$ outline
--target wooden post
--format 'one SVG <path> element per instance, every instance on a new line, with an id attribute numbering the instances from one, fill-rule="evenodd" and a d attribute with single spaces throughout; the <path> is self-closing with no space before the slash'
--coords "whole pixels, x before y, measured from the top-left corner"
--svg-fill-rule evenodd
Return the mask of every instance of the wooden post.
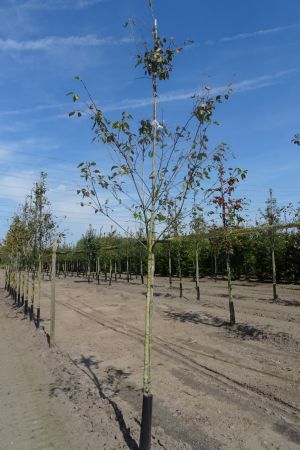
<path id="1" fill-rule="evenodd" d="M 56 258 L 57 244 L 57 240 L 54 240 L 52 248 L 52 265 L 51 286 L 51 295 L 50 316 L 50 348 L 54 347 L 55 343 L 55 288 L 56 266 Z"/>

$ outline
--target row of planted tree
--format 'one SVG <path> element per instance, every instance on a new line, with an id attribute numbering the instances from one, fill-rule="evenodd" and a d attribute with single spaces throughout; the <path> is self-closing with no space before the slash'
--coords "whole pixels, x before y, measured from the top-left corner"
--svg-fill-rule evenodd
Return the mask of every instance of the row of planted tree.
<path id="1" fill-rule="evenodd" d="M 50 241 L 58 234 L 46 197 L 45 174 L 35 185 L 31 193 L 30 202 L 26 201 L 21 215 L 16 215 L 10 228 L 2 249 L 6 251 L 5 257 L 2 253 L 2 259 L 6 260 L 6 273 L 5 284 L 18 306 L 24 306 L 24 313 L 39 326 L 40 320 L 41 279 L 50 279 L 53 274 L 58 277 L 85 277 L 87 282 L 95 281 L 99 284 L 106 281 L 109 286 L 113 282 L 124 280 L 128 282 L 139 279 L 139 283 L 144 284 L 147 273 L 146 255 L 140 240 L 119 235 L 112 229 L 106 234 L 98 233 L 91 226 L 77 243 L 73 246 L 62 245 L 57 254 L 57 261 L 52 271 Z M 274 280 L 272 250 L 274 250 L 276 274 L 275 284 L 278 281 L 296 283 L 300 281 L 300 234 L 297 230 L 291 232 L 284 224 L 281 228 L 280 210 L 273 200 L 278 229 L 243 228 L 236 234 L 232 233 L 231 238 L 230 270 L 232 280 L 239 279 L 266 281 Z M 202 217 L 198 217 L 198 232 L 173 236 L 169 236 L 157 243 L 155 250 L 155 275 L 167 277 L 171 289 L 174 285 L 174 278 L 178 280 L 177 286 L 180 298 L 183 294 L 183 277 L 192 277 L 195 284 L 195 294 L 200 301 L 201 278 L 210 276 L 216 281 L 220 278 L 227 278 L 226 237 L 219 229 L 208 229 Z M 264 215 L 268 218 L 269 204 Z M 41 237 L 41 233 L 48 234 L 47 238 Z"/>

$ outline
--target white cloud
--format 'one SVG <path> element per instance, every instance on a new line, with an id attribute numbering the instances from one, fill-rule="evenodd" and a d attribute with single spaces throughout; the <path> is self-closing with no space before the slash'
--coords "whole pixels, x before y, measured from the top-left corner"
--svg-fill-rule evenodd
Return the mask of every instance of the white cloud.
<path id="1" fill-rule="evenodd" d="M 13 110 L 2 111 L 0 112 L 0 116 L 6 116 L 22 114 L 31 113 L 47 110 L 54 109 L 59 109 L 68 106 L 70 106 L 70 102 L 68 103 L 47 104 L 44 104 L 36 105 L 30 108 L 26 108 Z"/>
<path id="2" fill-rule="evenodd" d="M 81 10 L 85 8 L 91 7 L 97 4 L 102 3 L 109 1 L 110 0 L 28 0 L 23 3 L 19 5 L 20 8 L 28 10 L 43 10 L 47 11 L 56 10 Z"/>
<path id="3" fill-rule="evenodd" d="M 9 149 L 0 145 L 0 162 L 1 164 L 6 163 L 12 160 L 12 155 Z"/>
<path id="4" fill-rule="evenodd" d="M 0 179 L 0 198 L 2 198 L 19 203 L 24 201 L 25 197 L 30 193 L 32 187 L 35 180 L 35 175 L 33 171 L 28 170 L 22 172 L 21 177 L 19 172 L 11 172 L 10 174 L 1 176 Z"/>
<path id="5" fill-rule="evenodd" d="M 261 76 L 243 80 L 238 82 L 232 83 L 232 86 L 234 93 L 240 93 L 252 90 L 259 89 L 277 84 L 290 74 L 299 72 L 299 69 L 289 69 L 291 70 L 279 71 L 273 74 Z M 132 99 L 126 99 L 119 102 L 107 104 L 102 107 L 106 111 L 111 111 L 131 109 L 135 109 L 151 105 L 153 101 L 152 97 L 144 97 L 146 98 Z M 177 101 L 182 101 L 190 99 L 195 93 L 201 93 L 202 88 L 198 88 L 193 89 L 168 92 L 159 96 L 158 103 L 165 103 Z M 59 104 L 46 104 L 36 105 L 31 108 L 16 110 L 4 111 L 0 112 L 0 116 L 18 115 L 20 114 L 38 112 L 36 111 L 51 109 L 60 109 L 64 107 L 69 107 L 70 103 L 61 103 Z M 211 94 L 216 95 L 225 91 L 228 86 L 224 85 L 211 89 Z M 68 118 L 67 112 L 63 113 L 59 113 L 52 118 L 56 119 L 63 119 Z M 48 116 L 46 120 L 50 120 Z"/>
<path id="6" fill-rule="evenodd" d="M 48 50 L 52 48 L 76 46 L 78 47 L 89 46 L 95 47 L 96 46 L 119 45 L 126 44 L 132 42 L 132 39 L 127 37 L 118 39 L 111 36 L 105 37 L 100 37 L 91 33 L 90 35 L 80 36 L 67 36 L 63 37 L 59 36 L 50 36 L 34 40 L 24 40 L 6 39 L 0 38 L 0 50 L 5 51 L 31 51 Z"/>
<path id="7" fill-rule="evenodd" d="M 226 36 L 216 40 L 210 40 L 206 41 L 207 46 L 208 45 L 212 45 L 218 42 L 228 42 L 246 39 L 269 35 L 281 32 L 287 31 L 294 28 L 299 28 L 300 26 L 299 24 L 292 24 L 294 25 L 282 26 L 267 29 L 257 30 L 253 32 L 249 32 L 241 33 L 231 36 Z"/>
<path id="8" fill-rule="evenodd" d="M 244 80 L 232 84 L 233 92 L 244 92 L 270 86 L 278 83 L 278 82 L 289 74 L 298 72 L 298 69 L 292 69 L 290 70 L 282 71 L 269 75 L 262 76 Z M 103 109 L 107 111 L 129 109 L 133 109 L 146 106 L 151 105 L 154 100 L 150 97 L 146 98 L 126 100 L 105 106 Z M 176 91 L 163 94 L 158 98 L 158 103 L 163 103 L 186 100 L 191 98 L 196 93 L 201 93 L 202 88 L 197 88 L 193 90 L 181 91 Z M 225 91 L 227 87 L 226 85 L 212 88 L 210 92 L 212 95 L 216 95 Z"/>
<path id="9" fill-rule="evenodd" d="M 59 149 L 59 145 L 52 141 L 47 139 L 33 138 L 24 139 L 10 140 L 0 141 L 0 163 L 3 165 L 7 163 L 9 168 L 14 162 L 15 166 L 24 164 L 30 160 L 32 166 L 32 159 L 36 156 L 43 160 L 45 153 L 49 159 L 48 152 Z"/>

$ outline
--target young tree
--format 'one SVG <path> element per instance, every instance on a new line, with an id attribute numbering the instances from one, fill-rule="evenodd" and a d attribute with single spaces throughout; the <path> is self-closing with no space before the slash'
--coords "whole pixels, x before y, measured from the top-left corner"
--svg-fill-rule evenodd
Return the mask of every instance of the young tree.
<path id="1" fill-rule="evenodd" d="M 200 288 L 199 283 L 200 279 L 199 268 L 199 254 L 200 248 L 203 243 L 203 235 L 206 230 L 206 224 L 202 213 L 202 209 L 196 202 L 196 191 L 194 197 L 193 207 L 191 215 L 192 217 L 190 224 L 190 230 L 192 234 L 192 238 L 193 250 L 195 257 L 195 279 L 197 296 L 197 300 L 200 300 Z"/>
<path id="2" fill-rule="evenodd" d="M 35 272 L 37 267 L 37 279 L 38 283 L 37 302 L 37 307 L 36 326 L 39 327 L 40 323 L 40 312 L 41 290 L 42 259 L 44 251 L 50 247 L 53 238 L 57 231 L 57 226 L 50 208 L 50 203 L 47 198 L 46 194 L 47 190 L 46 183 L 47 174 L 45 172 L 41 172 L 39 181 L 35 183 L 32 193 L 31 217 L 29 225 L 31 232 L 31 245 L 34 264 L 33 267 L 33 284 L 34 282 Z M 33 315 L 33 302 L 31 306 L 32 310 L 31 312 Z"/>
<path id="3" fill-rule="evenodd" d="M 193 108 L 184 125 L 178 125 L 173 132 L 167 128 L 166 123 L 158 121 L 159 83 L 169 79 L 173 66 L 174 58 L 182 49 L 176 46 L 173 40 L 169 40 L 159 35 L 157 21 L 150 1 L 150 7 L 153 19 L 152 43 L 144 45 L 144 52 L 137 55 L 137 66 L 142 67 L 144 74 L 150 81 L 152 92 L 152 118 L 142 119 L 134 127 L 132 115 L 122 112 L 120 120 L 110 120 L 93 99 L 84 82 L 78 78 L 88 96 L 88 108 L 93 124 L 95 139 L 111 148 L 113 158 L 115 162 L 108 174 L 101 171 L 95 162 L 83 162 L 79 165 L 85 185 L 77 192 L 83 196 L 82 205 L 87 205 L 108 218 L 126 233 L 126 229 L 115 214 L 114 201 L 119 212 L 121 207 L 142 224 L 145 239 L 141 244 L 145 246 L 147 262 L 147 280 L 145 318 L 144 367 L 143 376 L 143 406 L 140 445 L 141 449 L 149 449 L 151 440 L 152 395 L 151 390 L 151 316 L 153 299 L 154 265 L 154 249 L 160 238 L 170 230 L 171 222 L 166 220 L 169 209 L 177 205 L 175 221 L 181 215 L 187 200 L 209 175 L 211 155 L 208 151 L 208 127 L 216 122 L 212 119 L 217 104 L 228 98 L 228 91 L 223 95 L 212 96 L 207 88 L 202 96 L 193 96 Z M 71 111 L 70 115 L 82 115 L 81 110 Z M 75 103 L 79 98 L 79 94 L 72 93 Z M 108 194 L 103 199 L 103 192 Z"/>
<path id="4" fill-rule="evenodd" d="M 77 245 L 77 249 L 82 251 L 87 260 L 87 273 L 88 283 L 90 283 L 92 264 L 93 261 L 95 261 L 98 248 L 98 240 L 96 230 L 93 229 L 91 224 L 86 232 L 78 242 Z"/>
<path id="5" fill-rule="evenodd" d="M 228 289 L 230 324 L 234 325 L 236 321 L 232 290 L 232 283 L 230 257 L 233 251 L 232 242 L 231 231 L 240 225 L 244 220 L 241 214 L 246 202 L 244 198 L 234 198 L 233 196 L 239 182 L 245 178 L 247 171 L 239 168 L 226 168 L 225 165 L 226 160 L 224 147 L 222 147 L 219 155 L 215 156 L 215 160 L 217 171 L 218 186 L 210 191 L 215 194 L 212 199 L 212 204 L 216 206 L 216 211 L 211 211 L 210 214 L 216 214 L 221 220 L 223 243 L 226 255 L 226 265 Z M 217 221 L 213 224 L 216 225 Z"/>
<path id="6" fill-rule="evenodd" d="M 22 282 L 23 293 L 24 295 L 24 287 L 26 284 L 27 297 L 24 310 L 26 315 L 28 311 L 28 300 L 30 269 L 32 272 L 32 285 L 31 294 L 30 317 L 32 321 L 34 314 L 35 286 L 35 274 L 37 268 L 38 278 L 37 320 L 36 324 L 39 328 L 40 318 L 41 278 L 42 258 L 45 250 L 49 247 L 53 237 L 57 231 L 57 225 L 50 209 L 50 204 L 46 196 L 46 181 L 47 173 L 41 172 L 40 179 L 34 186 L 30 195 L 26 199 L 20 214 L 16 214 L 10 227 L 5 240 L 7 252 L 10 254 L 10 257 L 18 262 L 18 286 L 20 289 Z M 25 267 L 27 270 L 27 277 L 25 277 Z"/>
<path id="7" fill-rule="evenodd" d="M 269 190 L 269 197 L 266 203 L 266 207 L 265 211 L 261 213 L 264 219 L 268 224 L 271 228 L 275 225 L 280 223 L 281 210 L 277 204 L 277 200 L 273 197 L 273 193 L 271 187 Z M 275 251 L 276 237 L 276 233 L 275 229 L 271 229 L 268 234 L 269 238 L 268 240 L 270 245 L 271 252 L 272 270 L 273 297 L 273 300 L 276 301 L 278 297 L 277 292 L 277 288 L 276 265 Z"/>

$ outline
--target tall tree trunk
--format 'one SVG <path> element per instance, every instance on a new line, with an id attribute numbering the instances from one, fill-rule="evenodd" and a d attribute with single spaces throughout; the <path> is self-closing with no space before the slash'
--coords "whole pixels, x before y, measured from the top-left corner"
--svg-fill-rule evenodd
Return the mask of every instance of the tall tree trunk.
<path id="1" fill-rule="evenodd" d="M 147 290 L 146 299 L 145 322 L 144 360 L 143 385 L 143 397 L 142 418 L 141 423 L 140 444 L 139 448 L 142 450 L 150 450 L 151 446 L 152 411 L 151 375 L 151 355 L 152 333 L 151 321 L 152 315 L 153 291 L 155 263 L 152 243 L 148 245 L 147 254 Z"/>
<path id="2" fill-rule="evenodd" d="M 143 386 L 143 401 L 140 440 L 139 450 L 151 450 L 152 410 L 151 375 L 151 342 L 152 338 L 151 317 L 153 298 L 153 289 L 155 268 L 154 251 L 155 227 L 156 191 L 156 181 L 157 171 L 156 167 L 157 149 L 157 74 L 153 72 L 152 77 L 153 107 L 153 133 L 152 158 L 151 156 L 152 167 L 151 180 L 152 178 L 151 197 L 151 210 L 149 228 L 147 234 L 147 291 L 146 300 L 145 323 L 144 361 Z M 154 51 L 158 50 L 158 41 L 157 20 L 154 19 L 153 37 L 154 39 Z"/>

